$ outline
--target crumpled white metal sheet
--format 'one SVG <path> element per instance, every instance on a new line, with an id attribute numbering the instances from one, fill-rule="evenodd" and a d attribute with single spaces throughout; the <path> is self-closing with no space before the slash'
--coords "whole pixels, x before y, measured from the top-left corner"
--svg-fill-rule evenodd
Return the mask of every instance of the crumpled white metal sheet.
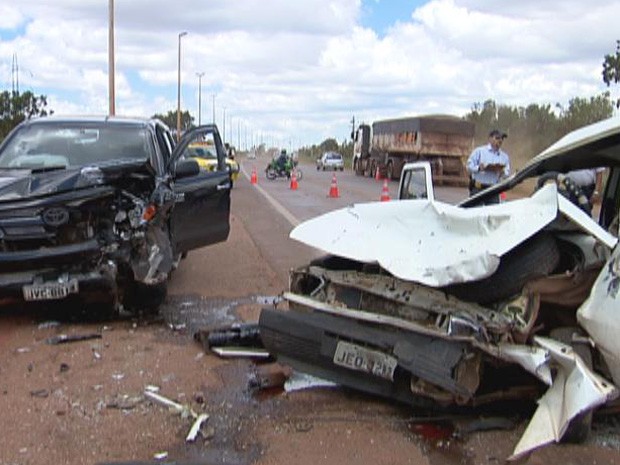
<path id="1" fill-rule="evenodd" d="M 552 339 L 536 336 L 533 341 L 548 352 L 558 368 L 551 386 L 538 402 L 539 406 L 509 460 L 515 460 L 540 447 L 560 440 L 565 432 L 571 420 L 579 414 L 610 401 L 619 395 L 615 386 L 590 370 L 579 356 L 569 346 Z"/>
<path id="2" fill-rule="evenodd" d="M 595 343 L 599 351 L 603 356 L 611 374 L 612 378 L 616 385 L 620 385 L 620 258 L 620 247 L 616 247 L 593 285 L 590 295 L 577 312 L 577 318 L 580 324 L 584 328 Z"/>
<path id="3" fill-rule="evenodd" d="M 481 279 L 491 275 L 498 267 L 499 257 L 539 231 L 556 218 L 558 210 L 558 196 L 555 184 L 548 184 L 530 197 L 500 204 L 466 209 L 436 201 L 410 200 L 358 204 L 328 213 L 300 224 L 290 234 L 291 238 L 331 254 L 367 263 L 378 263 L 396 277 L 436 287 Z"/>

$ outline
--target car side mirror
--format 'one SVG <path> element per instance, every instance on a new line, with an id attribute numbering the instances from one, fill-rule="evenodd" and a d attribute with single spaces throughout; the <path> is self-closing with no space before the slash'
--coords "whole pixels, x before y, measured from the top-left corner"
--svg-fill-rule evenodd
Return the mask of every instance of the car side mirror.
<path id="1" fill-rule="evenodd" d="M 176 165 L 175 176 L 177 178 L 183 178 L 197 175 L 200 171 L 199 165 L 197 161 L 193 159 L 185 159 L 179 160 Z"/>

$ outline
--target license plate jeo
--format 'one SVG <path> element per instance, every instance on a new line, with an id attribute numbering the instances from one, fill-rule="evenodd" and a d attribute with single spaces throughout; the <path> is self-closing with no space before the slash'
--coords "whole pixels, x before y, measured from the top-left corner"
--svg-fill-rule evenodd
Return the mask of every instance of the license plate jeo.
<path id="1" fill-rule="evenodd" d="M 343 341 L 338 341 L 336 349 L 333 358 L 333 362 L 337 365 L 359 371 L 366 372 L 379 377 L 393 381 L 394 372 L 397 365 L 397 359 L 387 354 Z"/>
<path id="2" fill-rule="evenodd" d="M 71 294 L 78 293 L 79 291 L 78 281 L 74 279 L 67 282 L 48 282 L 40 284 L 24 285 L 22 289 L 24 298 L 27 301 L 32 301 L 55 300 L 64 298 Z"/>

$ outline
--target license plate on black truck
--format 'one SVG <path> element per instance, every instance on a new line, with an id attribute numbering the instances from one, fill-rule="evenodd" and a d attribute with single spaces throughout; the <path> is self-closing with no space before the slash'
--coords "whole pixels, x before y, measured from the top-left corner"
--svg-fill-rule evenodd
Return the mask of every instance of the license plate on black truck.
<path id="1" fill-rule="evenodd" d="M 67 282 L 48 282 L 40 284 L 24 285 L 22 289 L 24 298 L 27 301 L 34 301 L 55 300 L 64 298 L 71 294 L 78 293 L 79 289 L 77 280 L 74 279 Z"/>

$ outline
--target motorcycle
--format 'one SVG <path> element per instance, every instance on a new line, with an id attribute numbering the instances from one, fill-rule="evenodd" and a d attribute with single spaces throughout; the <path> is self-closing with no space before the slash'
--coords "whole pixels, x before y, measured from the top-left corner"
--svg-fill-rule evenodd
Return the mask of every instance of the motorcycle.
<path id="1" fill-rule="evenodd" d="M 302 170 L 297 167 L 297 161 L 289 162 L 285 164 L 284 168 L 278 165 L 277 160 L 273 159 L 267 166 L 265 170 L 265 173 L 268 180 L 273 180 L 277 178 L 285 178 L 290 179 L 294 169 L 296 177 L 298 181 L 302 179 L 303 175 Z"/>

